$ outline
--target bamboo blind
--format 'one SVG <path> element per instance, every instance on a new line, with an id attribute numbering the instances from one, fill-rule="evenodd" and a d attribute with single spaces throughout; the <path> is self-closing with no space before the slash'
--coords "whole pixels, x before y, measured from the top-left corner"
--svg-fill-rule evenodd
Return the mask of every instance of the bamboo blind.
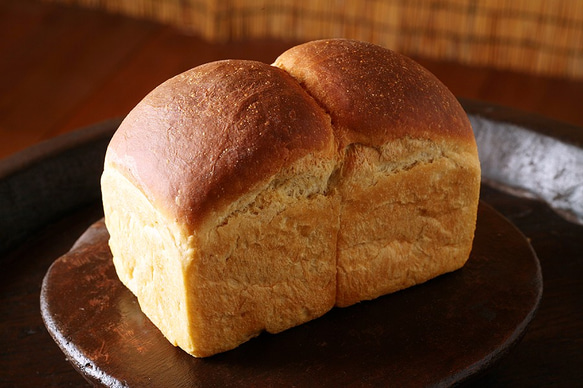
<path id="1" fill-rule="evenodd" d="M 370 41 L 409 55 L 481 66 L 510 69 L 524 72 L 571 78 L 583 78 L 583 0 L 52 0 L 59 2 L 86 6 L 170 24 L 192 32 L 212 42 L 270 37 L 302 41 L 322 38 L 341 37 Z"/>

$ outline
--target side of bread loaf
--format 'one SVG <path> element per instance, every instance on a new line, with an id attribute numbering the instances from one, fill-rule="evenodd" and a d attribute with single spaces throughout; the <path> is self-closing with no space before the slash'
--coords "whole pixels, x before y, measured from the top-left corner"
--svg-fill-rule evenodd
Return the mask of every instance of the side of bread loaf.
<path id="1" fill-rule="evenodd" d="M 170 341 L 196 357 L 204 357 L 234 348 L 263 331 L 275 333 L 323 315 L 335 306 L 346 306 L 414 285 L 463 266 L 471 248 L 476 219 L 480 179 L 477 151 L 469 121 L 455 98 L 438 80 L 411 60 L 386 49 L 365 43 L 341 39 L 306 43 L 283 53 L 272 66 L 252 61 L 219 61 L 200 66 L 166 81 L 142 100 L 124 120 L 108 147 L 102 180 L 104 210 L 115 267 L 121 281 L 136 295 L 143 311 Z"/>
<path id="2" fill-rule="evenodd" d="M 342 160 L 339 190 L 342 200 L 341 222 L 338 245 L 338 275 L 337 306 L 346 306 L 420 283 L 446 272 L 461 268 L 469 256 L 474 234 L 480 183 L 480 170 L 475 141 L 467 115 L 450 91 L 430 73 L 411 59 L 372 44 L 342 40 L 326 40 L 300 45 L 288 50 L 275 61 L 275 65 L 290 73 L 329 114 L 340 143 L 339 151 Z"/>
<path id="3" fill-rule="evenodd" d="M 203 65 L 169 80 L 146 97 L 125 119 L 108 147 L 102 183 L 105 214 L 116 269 L 121 280 L 137 295 L 141 308 L 171 341 L 196 356 L 205 356 L 230 349 L 265 330 L 277 332 L 322 315 L 334 305 L 336 262 L 335 254 L 339 202 L 327 193 L 328 178 L 337 164 L 335 141 L 328 117 L 290 76 L 275 67 L 251 61 L 223 61 Z"/>

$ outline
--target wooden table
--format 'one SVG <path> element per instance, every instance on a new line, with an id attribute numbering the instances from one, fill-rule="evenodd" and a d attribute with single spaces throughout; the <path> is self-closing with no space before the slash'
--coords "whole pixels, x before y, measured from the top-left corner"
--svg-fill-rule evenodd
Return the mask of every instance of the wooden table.
<path id="1" fill-rule="evenodd" d="M 169 77 L 196 65 L 221 58 L 247 58 L 270 62 L 281 52 L 296 42 L 267 41 L 220 44 L 211 44 L 170 27 L 94 11 L 30 1 L 4 0 L 0 5 L 0 159 L 38 143 L 89 125 L 125 115 L 148 91 Z M 545 292 L 538 314 L 518 347 L 485 375 L 470 382 L 470 386 L 577 386 L 583 378 L 583 227 L 563 220 L 543 203 L 511 196 L 485 185 L 482 197 L 515 223 L 530 240 L 541 261 L 545 286 Z M 38 299 L 42 279 L 52 261 L 64 253 L 87 226 L 102 216 L 99 202 L 94 202 L 50 222 L 29 236 L 26 242 L 0 256 L 0 386 L 83 386 L 87 383 L 68 363 L 45 329 L 40 316 Z M 554 79 L 490 69 L 473 68 L 417 58 L 460 97 L 483 100 L 516 108 L 583 127 L 583 81 Z M 583 144 L 582 132 L 578 143 Z"/>

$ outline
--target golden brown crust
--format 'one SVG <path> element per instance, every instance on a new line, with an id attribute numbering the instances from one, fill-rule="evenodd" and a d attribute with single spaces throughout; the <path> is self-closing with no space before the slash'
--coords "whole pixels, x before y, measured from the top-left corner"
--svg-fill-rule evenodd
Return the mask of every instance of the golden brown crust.
<path id="1" fill-rule="evenodd" d="M 395 52 L 369 43 L 343 39 L 314 41 L 293 47 L 278 57 L 274 64 L 294 76 L 330 115 L 334 126 L 343 140 L 342 147 L 352 143 L 361 143 L 372 146 L 379 146 L 390 140 L 406 137 L 432 139 L 445 137 L 473 142 L 473 136 L 467 116 L 456 99 L 446 87 L 429 72 L 411 59 Z"/>
<path id="2" fill-rule="evenodd" d="M 332 39 L 311 42 L 294 47 L 279 56 L 274 64 L 290 73 L 330 116 L 338 144 L 341 163 L 338 188 L 343 202 L 337 250 L 337 306 L 346 306 L 423 282 L 440 274 L 460 268 L 466 261 L 472 244 L 480 183 L 480 171 L 475 140 L 469 120 L 455 96 L 434 76 L 411 59 L 397 53 L 372 44 L 342 39 Z"/>
<path id="3" fill-rule="evenodd" d="M 197 67 L 166 82 L 149 94 L 126 118 L 108 146 L 102 184 L 105 218 L 118 277 L 137 295 L 142 309 L 170 341 L 193 355 L 203 357 L 234 348 L 264 330 L 276 333 L 320 316 L 336 305 L 343 307 L 417 284 L 461 267 L 469 257 L 475 227 L 480 183 L 480 171 L 476 144 L 469 121 L 456 99 L 436 78 L 407 57 L 368 43 L 340 39 L 306 43 L 282 53 L 273 66 L 251 61 L 220 61 Z"/>
<path id="4" fill-rule="evenodd" d="M 254 61 L 227 60 L 202 65 L 172 78 L 155 89 L 132 110 L 113 137 L 107 153 L 108 163 L 113 163 L 129 179 L 144 190 L 147 197 L 159 207 L 166 210 L 177 220 L 186 221 L 193 229 L 210 213 L 219 209 L 250 190 L 254 185 L 309 153 L 326 150 L 333 139 L 328 117 L 288 74 L 278 68 Z"/>

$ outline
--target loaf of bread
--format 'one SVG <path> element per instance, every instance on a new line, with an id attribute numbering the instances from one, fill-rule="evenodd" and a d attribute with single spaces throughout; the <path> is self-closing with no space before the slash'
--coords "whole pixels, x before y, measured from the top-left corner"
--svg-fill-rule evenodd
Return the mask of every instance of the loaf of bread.
<path id="1" fill-rule="evenodd" d="M 272 65 L 242 60 L 218 61 L 199 66 L 166 81 L 144 98 L 126 117 L 108 146 L 102 180 L 103 204 L 115 268 L 121 281 L 136 295 L 142 310 L 171 342 L 198 358 L 232 349 L 264 331 L 276 333 L 319 317 L 335 306 L 344 307 L 418 284 L 464 266 L 472 246 L 479 198 L 480 170 L 476 144 L 469 121 L 455 97 L 430 73 L 410 59 L 385 48 L 358 41 L 335 39 L 310 42 L 285 51 Z"/>

